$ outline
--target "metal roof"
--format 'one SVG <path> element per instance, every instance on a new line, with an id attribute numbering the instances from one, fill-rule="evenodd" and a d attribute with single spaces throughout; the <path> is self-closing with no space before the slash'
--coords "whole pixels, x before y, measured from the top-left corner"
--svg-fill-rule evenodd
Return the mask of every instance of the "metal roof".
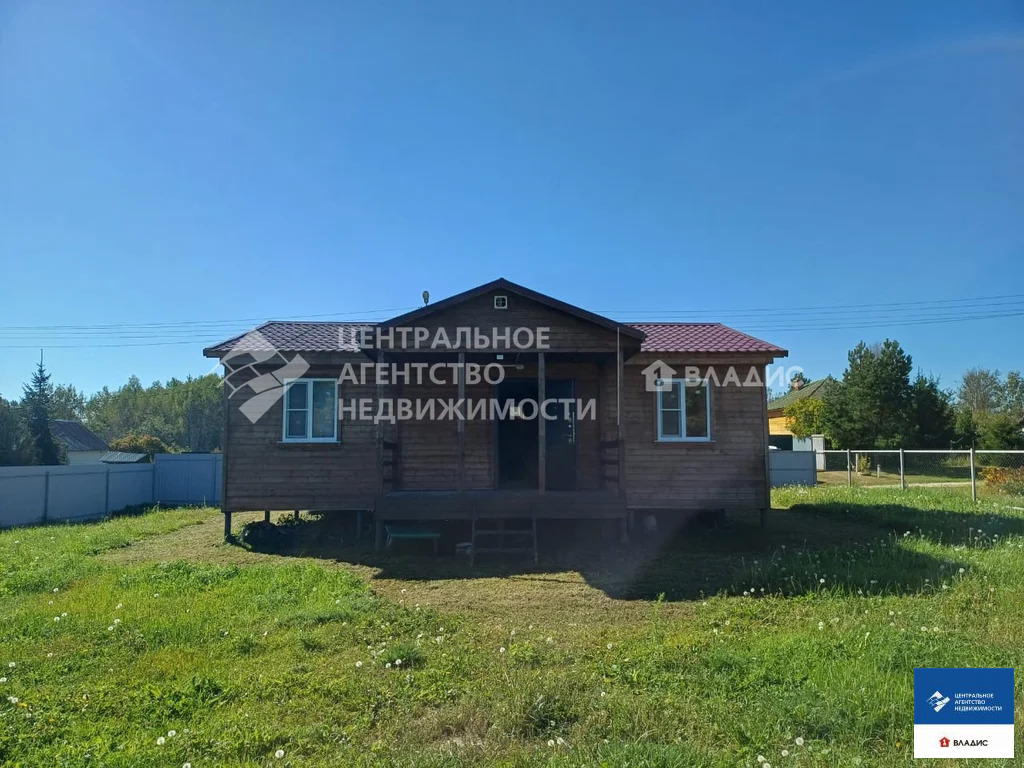
<path id="1" fill-rule="evenodd" d="M 50 421 L 50 430 L 55 440 L 61 443 L 67 451 L 104 451 L 108 449 L 108 445 L 100 438 L 93 433 L 84 425 L 74 420 L 56 419 Z"/>

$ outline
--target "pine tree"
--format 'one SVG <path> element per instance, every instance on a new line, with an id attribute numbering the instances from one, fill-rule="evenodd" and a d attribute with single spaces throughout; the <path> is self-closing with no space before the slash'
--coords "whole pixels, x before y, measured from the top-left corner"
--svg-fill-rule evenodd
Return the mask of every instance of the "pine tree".
<path id="1" fill-rule="evenodd" d="M 65 462 L 65 453 L 62 447 L 56 443 L 50 429 L 50 421 L 54 406 L 53 400 L 54 388 L 41 359 L 30 384 L 24 386 L 22 405 L 27 415 L 27 426 L 35 447 L 38 464 L 45 465 L 57 465 Z"/>

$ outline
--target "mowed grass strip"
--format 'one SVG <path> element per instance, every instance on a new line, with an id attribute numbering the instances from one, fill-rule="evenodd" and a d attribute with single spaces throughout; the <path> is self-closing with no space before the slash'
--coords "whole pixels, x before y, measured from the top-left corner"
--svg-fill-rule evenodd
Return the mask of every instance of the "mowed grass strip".
<path id="1" fill-rule="evenodd" d="M 777 491 L 777 522 L 766 536 L 753 536 L 740 524 L 727 531 L 694 531 L 668 551 L 638 550 L 631 563 L 647 559 L 632 585 L 585 570 L 543 571 L 543 592 L 526 588 L 539 576 L 528 567 L 514 580 L 463 573 L 447 578 L 432 557 L 422 561 L 430 580 L 394 577 L 395 568 L 345 565 L 346 549 L 332 559 L 263 555 L 216 542 L 218 517 L 210 510 L 168 510 L 91 525 L 0 532 L 0 677 L 0 764 L 60 766 L 473 765 L 894 766 L 912 762 L 912 673 L 914 666 L 1021 666 L 1024 607 L 1024 519 L 1012 508 L 973 505 L 956 493 L 818 488 Z M 512 600 L 518 583 L 530 600 L 547 603 L 495 616 L 494 599 Z M 111 559 L 109 549 L 137 544 L 152 558 L 165 549 L 174 559 Z M 185 556 L 198 531 L 211 539 Z M 709 554 L 718 560 L 711 579 L 704 575 Z"/>

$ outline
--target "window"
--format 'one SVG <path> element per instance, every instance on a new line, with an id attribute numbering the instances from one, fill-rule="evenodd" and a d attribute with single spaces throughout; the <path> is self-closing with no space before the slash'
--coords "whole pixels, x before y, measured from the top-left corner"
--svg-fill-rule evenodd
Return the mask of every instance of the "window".
<path id="1" fill-rule="evenodd" d="M 507 309 L 507 295 L 495 295 L 493 301 L 494 309 L 498 309 L 500 310 Z"/>
<path id="2" fill-rule="evenodd" d="M 673 380 L 665 382 L 665 388 L 657 392 L 657 425 L 659 441 L 710 441 L 710 400 L 707 381 L 691 381 Z"/>
<path id="3" fill-rule="evenodd" d="M 337 382 L 333 379 L 298 379 L 285 382 L 283 440 L 287 442 L 336 442 L 338 421 L 337 414 Z"/>

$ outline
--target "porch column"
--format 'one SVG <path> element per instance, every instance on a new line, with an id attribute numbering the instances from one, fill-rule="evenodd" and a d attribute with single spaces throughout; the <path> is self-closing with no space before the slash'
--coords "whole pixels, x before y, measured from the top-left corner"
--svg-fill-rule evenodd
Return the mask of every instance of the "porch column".
<path id="1" fill-rule="evenodd" d="M 457 487 L 460 491 L 464 489 L 465 467 L 464 463 L 465 433 L 465 420 L 457 417 Z M 466 381 L 465 370 L 465 352 L 460 351 L 458 355 L 457 384 L 458 388 L 457 397 L 460 404 L 460 411 L 465 408 L 465 385 Z"/>
<path id="2" fill-rule="evenodd" d="M 625 426 L 622 414 L 622 390 L 624 375 L 624 361 L 620 341 L 619 332 L 617 328 L 616 361 L 616 434 L 618 466 L 617 465 L 618 487 L 620 495 L 625 495 L 626 491 L 625 478 L 625 462 L 626 458 L 625 443 Z"/>
<path id="3" fill-rule="evenodd" d="M 545 388 L 546 371 L 545 366 L 545 352 L 538 352 L 538 359 L 538 458 L 538 489 L 542 494 L 546 489 L 546 421 L 543 414 L 542 405 L 546 397 Z"/>

